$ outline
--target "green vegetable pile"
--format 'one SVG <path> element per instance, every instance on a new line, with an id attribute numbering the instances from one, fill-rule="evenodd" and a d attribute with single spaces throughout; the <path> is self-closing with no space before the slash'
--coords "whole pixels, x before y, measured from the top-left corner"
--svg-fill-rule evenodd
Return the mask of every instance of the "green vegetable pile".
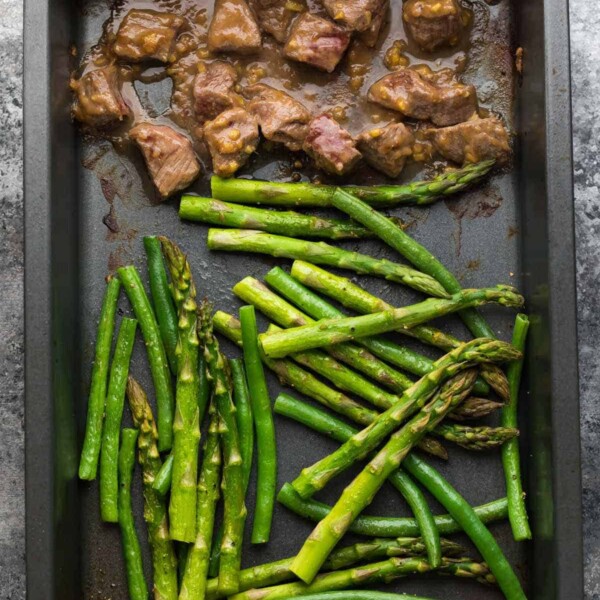
<path id="1" fill-rule="evenodd" d="M 237 316 L 214 310 L 208 300 L 200 301 L 187 257 L 175 242 L 164 237 L 144 237 L 150 297 L 135 266 L 124 266 L 108 277 L 97 333 L 85 435 L 79 469 L 80 479 L 95 480 L 100 465 L 100 515 L 105 522 L 120 524 L 130 598 L 167 600 L 237 599 L 390 600 L 416 597 L 351 589 L 381 584 L 412 575 L 431 573 L 470 578 L 487 585 L 497 585 L 509 600 L 525 599 L 521 583 L 486 524 L 509 518 L 515 541 L 531 538 L 520 475 L 517 405 L 528 323 L 526 314 L 516 315 L 512 344 L 498 339 L 477 308 L 490 303 L 521 310 L 525 300 L 509 285 L 465 290 L 443 264 L 378 208 L 405 203 L 425 204 L 460 190 L 489 171 L 491 164 L 484 163 L 414 185 L 347 188 L 212 178 L 214 199 L 183 196 L 180 217 L 230 228 L 208 230 L 208 247 L 213 250 L 254 252 L 293 259 L 290 272 L 275 266 L 260 280 L 249 276 L 233 285 L 233 292 L 244 304 Z M 507 496 L 473 508 L 422 454 L 448 460 L 447 442 L 475 452 L 501 449 Z M 339 447 L 277 490 L 277 462 L 287 459 L 276 447 L 274 414 L 294 420 L 339 443 Z M 276 500 L 294 513 L 317 524 L 295 556 L 242 569 L 242 539 L 248 526 L 253 544 L 269 543 Z M 383 278 L 423 293 L 425 300 L 398 308 L 324 267 L 333 267 Z M 148 587 L 132 511 L 132 479 L 136 455 L 143 475 L 144 516 L 151 553 L 153 585 Z M 411 263 L 411 267 L 305 238 L 337 239 L 378 237 Z M 363 514 L 387 480 L 409 505 L 414 517 L 376 517 Z M 131 358 L 138 325 L 144 342 L 156 399 L 156 418 L 144 389 L 134 377 Z M 363 466 L 331 507 L 313 498 L 339 475 L 358 464 Z M 330 219 L 252 206 L 260 203 L 281 207 L 334 206 L 350 218 Z M 461 340 L 431 325 L 433 319 L 454 313 L 461 317 L 474 339 Z M 435 360 L 388 337 L 391 331 L 441 351 Z M 270 397 L 265 367 L 296 393 Z M 121 317 L 112 354 L 120 293 L 123 288 L 133 315 Z M 223 355 L 216 333 L 232 341 L 243 350 L 238 358 Z M 463 531 L 479 552 L 480 559 L 446 536 Z M 247 511 L 247 492 L 254 462 L 257 467 L 255 505 Z M 500 426 L 472 423 L 497 411 L 501 413 Z M 448 514 L 433 515 L 424 492 L 433 496 Z M 135 429 L 121 428 L 126 399 Z M 342 545 L 347 532 L 365 537 L 356 544 Z M 271 323 L 259 332 L 256 310 Z"/>

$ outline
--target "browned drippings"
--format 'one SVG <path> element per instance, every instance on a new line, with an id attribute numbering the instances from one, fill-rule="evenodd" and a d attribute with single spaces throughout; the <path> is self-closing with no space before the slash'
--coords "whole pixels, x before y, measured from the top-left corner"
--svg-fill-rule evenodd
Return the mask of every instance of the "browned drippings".
<path id="1" fill-rule="evenodd" d="M 213 0 L 157 0 L 153 2 L 127 0 L 119 2 L 104 25 L 98 43 L 87 52 L 82 60 L 77 76 L 84 74 L 87 70 L 110 64 L 116 64 L 123 83 L 122 94 L 132 113 L 132 118 L 102 135 L 111 141 L 119 153 L 130 154 L 129 129 L 146 120 L 169 125 L 188 134 L 194 142 L 194 147 L 206 167 L 208 156 L 202 140 L 200 127 L 193 113 L 192 90 L 199 60 L 225 59 L 235 66 L 240 78 L 240 87 L 262 82 L 285 91 L 304 104 L 313 115 L 330 111 L 353 136 L 375 124 L 394 120 L 395 113 L 367 101 L 367 91 L 374 82 L 398 66 L 423 65 L 437 71 L 446 68 L 453 73 L 463 72 L 468 64 L 469 39 L 473 20 L 469 10 L 469 24 L 457 46 L 425 54 L 406 36 L 402 20 L 402 2 L 393 2 L 376 47 L 370 48 L 357 38 L 353 40 L 347 54 L 333 74 L 323 73 L 309 66 L 286 60 L 282 54 L 282 45 L 269 35 L 263 35 L 263 47 L 259 53 L 246 56 L 212 54 L 207 47 L 207 33 L 213 10 Z M 110 49 L 123 17 L 133 8 L 172 12 L 183 17 L 186 23 L 177 40 L 170 65 L 120 64 Z M 169 76 L 173 83 L 170 107 L 159 115 L 145 98 L 142 104 L 134 86 L 135 81 L 150 84 L 158 82 Z M 307 0 L 308 10 L 317 15 L 326 16 L 320 1 Z M 415 159 L 425 160 L 430 157 L 427 141 L 422 139 L 422 154 Z M 403 59 L 398 62 L 391 61 L 389 57 L 399 53 Z"/>

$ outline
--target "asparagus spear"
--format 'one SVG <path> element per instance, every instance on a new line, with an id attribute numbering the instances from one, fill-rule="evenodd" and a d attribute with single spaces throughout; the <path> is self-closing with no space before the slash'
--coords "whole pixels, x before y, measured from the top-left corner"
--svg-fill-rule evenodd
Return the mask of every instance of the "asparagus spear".
<path id="1" fill-rule="evenodd" d="M 358 563 L 394 557 L 403 558 L 421 556 L 425 554 L 425 546 L 421 538 L 409 537 L 397 538 L 376 538 L 339 549 L 333 552 L 323 566 L 325 571 L 330 571 L 348 568 Z M 254 588 L 261 588 L 286 582 L 296 578 L 290 569 L 293 561 L 293 557 L 245 569 L 240 572 L 240 591 L 244 591 Z M 458 544 L 446 539 L 442 539 L 442 550 L 445 557 L 457 557 L 464 554 L 464 548 Z M 208 581 L 207 592 L 208 600 L 218 599 L 217 580 L 213 579 Z"/>
<path id="2" fill-rule="evenodd" d="M 161 241 L 155 236 L 146 236 L 143 241 L 146 254 L 149 280 L 153 306 L 155 310 L 158 325 L 171 371 L 176 377 L 177 373 L 177 364 L 176 349 L 178 338 L 177 312 L 173 300 L 169 285 L 161 248 Z"/>
<path id="3" fill-rule="evenodd" d="M 489 450 L 497 448 L 519 435 L 519 430 L 515 428 L 505 427 L 494 427 L 484 426 L 474 427 L 455 424 L 450 424 L 442 423 L 435 429 L 433 433 L 466 449 L 480 451 Z"/>
<path id="4" fill-rule="evenodd" d="M 461 292 L 462 286 L 450 271 L 431 253 L 423 246 L 414 240 L 404 231 L 360 199 L 338 188 L 332 198 L 333 205 L 367 227 L 381 239 L 417 268 L 436 279 L 450 295 Z M 473 308 L 463 310 L 459 313 L 464 322 L 475 337 L 495 337 L 493 331 L 482 316 Z"/>
<path id="5" fill-rule="evenodd" d="M 412 448 L 423 435 L 437 426 L 448 412 L 458 405 L 469 395 L 477 374 L 476 369 L 466 369 L 442 385 L 431 401 L 421 409 L 416 415 L 391 437 L 387 443 L 352 482 L 346 488 L 328 516 L 319 523 L 306 541 L 294 560 L 292 571 L 305 582 L 310 584 L 335 546 L 347 531 L 350 525 L 370 503 L 387 478 L 395 471 Z"/>
<path id="6" fill-rule="evenodd" d="M 421 441 L 417 444 L 417 448 L 437 458 L 447 461 L 449 457 L 448 453 L 446 449 L 440 441 L 430 436 L 426 436 L 420 440 Z"/>
<path id="7" fill-rule="evenodd" d="M 418 597 L 411 594 L 398 594 L 381 592 L 366 590 L 344 590 L 340 591 L 326 592 L 304 595 L 298 597 L 304 600 L 432 600 L 432 599 L 419 596 Z"/>
<path id="8" fill-rule="evenodd" d="M 351 341 L 355 339 L 410 327 L 470 306 L 476 306 L 491 302 L 510 307 L 521 307 L 524 302 L 522 296 L 518 295 L 513 288 L 505 286 L 476 290 L 464 290 L 448 299 L 429 299 L 411 306 L 384 311 L 368 315 L 338 319 L 323 320 L 315 324 L 298 327 L 284 331 L 261 335 L 260 339 L 263 351 L 270 358 L 280 358 L 289 354 L 328 345 Z"/>
<path id="9" fill-rule="evenodd" d="M 118 460 L 119 436 L 125 399 L 127 379 L 137 324 L 136 320 L 124 317 L 121 323 L 118 335 L 110 373 L 108 390 L 106 400 L 106 409 L 105 421 L 102 436 L 102 443 L 100 461 L 100 498 L 101 516 L 104 522 L 118 522 Z"/>
<path id="10" fill-rule="evenodd" d="M 116 308 L 121 286 L 120 280 L 109 276 L 101 311 L 95 350 L 95 355 L 91 381 L 85 436 L 79 466 L 79 478 L 86 480 L 92 480 L 96 477 L 98 461 L 100 454 L 105 405 L 111 346 L 114 328 Z"/>
<path id="11" fill-rule="evenodd" d="M 294 278 L 289 275 L 279 267 L 275 267 L 265 276 L 265 281 L 282 295 L 316 320 L 346 317 L 345 313 L 334 307 Z M 420 376 L 424 375 L 433 369 L 433 360 L 381 337 L 369 337 L 357 340 L 358 344 L 370 350 L 373 354 L 394 365 Z M 485 394 L 489 393 L 489 387 L 482 380 L 478 380 L 474 389 L 479 393 Z M 294 265 L 304 265 L 323 273 L 327 276 L 328 272 L 302 261 L 295 261 Z M 377 308 L 368 312 L 376 312 L 392 307 L 386 304 L 385 307 Z M 413 329 L 434 329 L 427 326 L 417 326 Z M 450 344 L 449 349 L 460 345 L 460 341 L 455 339 L 456 345 Z M 385 383 L 385 379 L 377 376 L 376 380 Z M 438 332 L 443 336 L 442 332 Z"/>
<path id="12" fill-rule="evenodd" d="M 148 536 L 152 557 L 154 589 L 155 596 L 163 600 L 178 600 L 177 561 L 173 544 L 170 538 L 167 516 L 167 506 L 163 497 L 152 488 L 162 465 L 157 445 L 158 435 L 153 416 L 146 394 L 138 382 L 130 376 L 127 383 L 127 396 L 134 423 L 139 432 L 138 442 L 139 458 L 143 474 L 144 516 L 148 529 Z"/>
<path id="13" fill-rule="evenodd" d="M 135 449 L 138 431 L 133 429 L 123 429 L 122 438 L 118 459 L 119 484 L 118 499 L 118 509 L 122 543 L 125 561 L 129 595 L 130 600 L 148 600 L 148 591 L 144 577 L 141 551 L 133 517 L 131 497 L 131 483 L 135 460 Z"/>
<path id="14" fill-rule="evenodd" d="M 410 535 L 419 535 L 419 526 L 415 519 L 403 517 L 385 517 L 360 515 L 349 528 L 349 532 L 361 535 L 371 536 L 392 537 Z M 291 511 L 300 516 L 315 522 L 319 522 L 328 515 L 333 507 L 313 499 L 303 500 L 295 491 L 291 484 L 285 483 L 278 495 L 278 501 Z M 505 496 L 480 506 L 473 507 L 473 511 L 483 523 L 490 523 L 505 520 L 508 513 L 508 503 Z M 463 527 L 451 516 L 447 514 L 434 516 L 434 521 L 440 534 L 445 535 L 461 532 Z"/>
<path id="15" fill-rule="evenodd" d="M 446 172 L 428 181 L 421 181 L 400 185 L 372 186 L 355 186 L 346 189 L 370 204 L 379 207 L 401 205 L 427 205 L 438 199 L 454 194 L 481 180 L 492 168 L 494 161 L 485 161 L 479 163 L 468 165 L 458 170 Z M 211 180 L 212 196 L 225 201 L 280 206 L 322 207 L 331 205 L 332 197 L 336 190 L 335 186 L 318 185 L 307 183 L 285 183 L 243 179 L 224 179 L 213 175 Z"/>
<path id="16" fill-rule="evenodd" d="M 244 478 L 235 410 L 231 396 L 225 360 L 219 349 L 219 345 L 213 333 L 210 307 L 204 303 L 200 312 L 199 333 L 204 345 L 206 358 L 212 382 L 214 398 L 220 418 L 220 429 L 223 457 L 223 479 L 222 484 L 224 503 L 224 534 L 222 539 L 219 577 L 219 592 L 225 595 L 233 594 L 237 591 L 239 584 L 239 573 L 241 560 L 242 540 L 246 516 L 246 509 L 244 499 Z"/>
<path id="17" fill-rule="evenodd" d="M 229 363 L 231 374 L 236 415 L 240 441 L 240 453 L 242 458 L 244 487 L 244 493 L 246 495 L 251 472 L 254 446 L 254 424 L 249 391 L 243 361 L 239 359 L 231 359 Z M 223 534 L 223 528 L 222 523 L 214 538 L 209 567 L 209 575 L 214 578 L 218 573 L 218 567 L 220 559 L 220 550 Z"/>
<path id="18" fill-rule="evenodd" d="M 438 472 L 413 454 L 406 457 L 404 464 L 406 469 L 445 507 L 466 533 L 474 544 L 490 568 L 506 598 L 512 600 L 527 600 L 517 577 L 494 537 L 470 505 Z"/>
<path id="19" fill-rule="evenodd" d="M 221 229 L 211 228 L 208 232 L 207 244 L 210 249 L 215 250 L 252 252 L 287 258 L 308 260 L 314 263 L 349 269 L 357 272 L 380 276 L 392 281 L 406 285 L 429 296 L 444 297 L 448 296 L 443 287 L 433 278 L 407 266 L 384 259 L 376 259 L 366 255 L 349 251 L 321 242 L 315 242 L 274 235 L 258 231 L 234 229 Z"/>
<path id="20" fill-rule="evenodd" d="M 260 358 L 267 367 L 275 373 L 282 383 L 291 386 L 309 397 L 339 413 L 361 424 L 366 425 L 372 422 L 376 412 L 361 405 L 342 393 L 326 385 L 293 362 L 286 359 L 267 359 L 261 351 Z M 213 318 L 214 327 L 220 333 L 238 345 L 242 347 L 241 324 L 236 318 L 221 311 L 217 311 Z"/>
<path id="21" fill-rule="evenodd" d="M 219 226 L 266 231 L 266 232 L 294 237 L 311 237 L 336 239 L 356 239 L 373 236 L 367 229 L 349 220 L 332 219 L 306 215 L 291 211 L 280 211 L 257 208 L 224 202 L 220 200 L 196 196 L 184 195 L 181 200 L 179 211 L 180 218 Z"/>
<path id="22" fill-rule="evenodd" d="M 270 399 L 260 356 L 257 325 L 253 306 L 245 306 L 240 309 L 240 315 L 244 362 L 246 369 L 257 437 L 257 447 L 258 463 L 256 500 L 252 533 L 252 543 L 257 544 L 268 542 L 270 535 L 277 483 L 277 451 L 273 418 Z"/>
<path id="23" fill-rule="evenodd" d="M 449 418 L 456 421 L 461 421 L 477 419 L 488 415 L 503 406 L 501 403 L 482 398 L 472 397 L 467 399 L 449 415 Z"/>
<path id="24" fill-rule="evenodd" d="M 118 269 L 118 273 L 139 323 L 144 339 L 156 394 L 157 408 L 157 422 L 159 437 L 159 451 L 169 451 L 172 445 L 174 400 L 168 363 L 157 321 L 137 270 L 132 265 Z"/>
<path id="25" fill-rule="evenodd" d="M 293 486 L 303 498 L 309 497 L 324 487 L 329 480 L 356 461 L 365 457 L 390 435 L 407 418 L 423 407 L 430 396 L 441 383 L 476 364 L 489 361 L 505 362 L 519 357 L 520 353 L 507 343 L 483 338 L 468 342 L 436 361 L 436 369 L 418 381 L 403 394 L 401 401 L 380 415 L 365 429 L 352 437 L 333 453 L 302 471 L 301 475 L 293 482 Z"/>
<path id="26" fill-rule="evenodd" d="M 175 415 L 173 427 L 174 436 L 173 445 L 173 469 L 169 509 L 171 538 L 189 544 L 196 539 L 196 488 L 198 464 L 198 450 L 200 438 L 199 409 L 198 405 L 199 389 L 198 366 L 199 342 L 197 334 L 197 316 L 196 291 L 188 261 L 177 245 L 164 237 L 159 237 L 172 279 L 172 293 L 178 312 L 178 324 L 179 332 L 176 352 L 178 368 Z"/>
<path id="27" fill-rule="evenodd" d="M 259 589 L 253 589 L 231 596 L 230 600 L 282 600 L 322 592 L 336 590 L 346 590 L 347 588 L 388 583 L 398 578 L 411 575 L 427 573 L 433 569 L 425 559 L 414 557 L 412 558 L 393 558 L 377 563 L 372 563 L 341 571 L 336 571 L 320 575 L 309 585 L 299 582 L 290 583 Z M 470 577 L 483 582 L 489 582 L 489 570 L 486 565 L 465 559 L 458 561 L 451 559 L 444 559 L 442 567 L 436 571 L 443 574 L 451 574 L 462 577 Z"/>
<path id="28" fill-rule="evenodd" d="M 246 277 L 234 286 L 233 291 L 238 297 L 259 309 L 265 315 L 283 327 L 292 327 L 314 323 L 314 319 L 305 314 L 284 300 L 260 282 L 252 277 Z M 329 354 L 340 361 L 349 365 L 361 372 L 366 374 L 376 381 L 385 383 L 389 387 L 395 390 L 402 390 L 411 385 L 412 381 L 404 375 L 378 359 L 365 349 L 352 344 L 340 344 L 325 349 Z M 383 398 L 384 404 L 389 401 Z M 335 365 L 330 370 L 335 371 Z M 384 397 L 387 392 L 383 392 Z"/>
<path id="29" fill-rule="evenodd" d="M 502 447 L 502 459 L 506 482 L 509 512 L 509 519 L 515 540 L 520 541 L 531 538 L 531 530 L 529 525 L 525 503 L 525 495 L 522 487 L 520 467 L 520 457 L 518 441 L 515 438 Z M 505 427 L 517 427 L 517 413 L 519 389 L 523 364 L 523 359 L 511 363 L 507 371 L 510 384 L 510 400 L 508 405 L 502 409 L 501 424 Z M 529 319 L 525 314 L 520 314 L 516 317 L 512 343 L 519 350 L 524 351 L 529 325 Z"/>
<path id="30" fill-rule="evenodd" d="M 295 260 L 292 266 L 291 273 L 292 277 L 306 286 L 331 298 L 350 309 L 361 314 L 371 314 L 395 308 L 378 297 L 371 294 L 349 279 L 336 275 L 309 262 L 301 260 Z M 418 339 L 426 344 L 448 351 L 460 345 L 462 341 L 428 325 L 419 325 L 408 329 L 401 329 L 400 333 Z"/>
<path id="31" fill-rule="evenodd" d="M 189 552 L 179 596 L 179 600 L 205 600 L 207 588 L 207 580 L 216 506 L 219 496 L 219 483 L 221 464 L 221 455 L 219 445 L 219 418 L 216 410 L 211 403 L 210 410 L 210 421 L 209 430 L 204 447 L 204 455 L 197 488 L 198 499 L 197 522 L 197 533 L 195 541 Z"/>

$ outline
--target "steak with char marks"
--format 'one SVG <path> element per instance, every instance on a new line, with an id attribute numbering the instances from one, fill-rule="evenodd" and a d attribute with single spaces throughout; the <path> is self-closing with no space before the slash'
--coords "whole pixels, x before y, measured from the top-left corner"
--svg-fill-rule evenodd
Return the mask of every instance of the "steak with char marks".
<path id="1" fill-rule="evenodd" d="M 404 168 L 407 158 L 412 155 L 412 148 L 415 140 L 411 130 L 401 123 L 392 123 L 384 127 L 371 129 L 360 134 L 357 139 L 357 147 L 368 163 L 374 168 L 393 178 L 398 177 Z"/>
<path id="2" fill-rule="evenodd" d="M 360 159 L 361 155 L 357 149 L 351 135 L 344 129 L 327 113 L 314 118 L 310 123 L 308 133 L 304 142 L 303 149 L 315 162 L 318 167 L 330 173 L 337 175 L 343 175 L 351 171 Z"/>
<path id="3" fill-rule="evenodd" d="M 282 143 L 292 151 L 300 150 L 308 132 L 308 124 L 311 118 L 309 111 L 299 102 L 286 93 L 264 84 L 257 84 L 245 89 L 245 96 L 249 99 L 247 110 L 256 118 L 265 138 L 274 142 Z"/>
<path id="4" fill-rule="evenodd" d="M 405 0 L 403 7 L 403 18 L 408 32 L 420 48 L 430 52 L 444 46 L 451 46 L 458 43 L 463 29 L 463 13 L 458 0 Z"/>
<path id="5" fill-rule="evenodd" d="M 257 121 L 249 112 L 242 108 L 234 108 L 222 113 L 215 119 L 205 124 L 204 131 L 204 136 L 212 158 L 214 172 L 218 175 L 224 177 L 230 177 L 247 162 L 251 154 L 256 150 L 259 139 L 259 133 Z"/>
<path id="6" fill-rule="evenodd" d="M 82 78 L 71 81 L 71 87 L 75 93 L 75 100 L 73 106 L 73 115 L 79 121 L 95 128 L 105 127 L 119 122 L 129 116 L 130 112 L 129 108 L 122 97 L 116 70 L 113 65 L 87 72 Z"/>
<path id="7" fill-rule="evenodd" d="M 453 126 L 429 131 L 429 135 L 437 152 L 446 159 L 459 164 L 472 163 L 493 159 L 501 166 L 509 161 L 511 153 L 509 133 L 501 120 L 495 117 L 476 119 Z"/>
<path id="8" fill-rule="evenodd" d="M 371 86 L 367 98 L 372 102 L 396 111 L 407 117 L 422 120 L 430 120 L 436 125 L 443 127 L 466 121 L 477 114 L 478 103 L 474 86 L 449 82 L 445 83 L 430 81 L 414 70 L 409 68 L 402 68 L 384 77 Z"/>
<path id="9" fill-rule="evenodd" d="M 208 30 L 208 48 L 214 52 L 229 52 L 243 54 L 251 54 L 259 51 L 262 44 L 261 33 L 254 14 L 245 0 L 216 0 L 213 17 Z"/>
<path id="10" fill-rule="evenodd" d="M 329 15 L 333 19 L 341 25 L 350 30 L 361 32 L 369 29 L 375 17 L 382 11 L 386 0 L 323 0 L 323 4 Z"/>
<path id="11" fill-rule="evenodd" d="M 308 64 L 329 73 L 333 72 L 343 56 L 350 42 L 350 35 L 347 31 L 328 20 L 304 12 L 293 24 L 287 41 L 284 47 L 284 54 L 287 58 Z"/>
<path id="12" fill-rule="evenodd" d="M 167 126 L 142 123 L 132 129 L 129 133 L 130 138 L 136 142 L 143 155 L 150 174 L 155 186 L 162 197 L 166 198 L 190 185 L 200 175 L 200 167 L 191 143 L 186 137 Z"/>
<path id="13" fill-rule="evenodd" d="M 238 80 L 238 74 L 234 67 L 228 63 L 221 61 L 216 61 L 212 63 L 198 62 L 198 73 L 194 81 L 193 93 L 195 113 L 201 123 L 213 119 L 226 110 L 243 105 L 243 99 L 233 90 Z"/>
<path id="14" fill-rule="evenodd" d="M 184 23 L 184 19 L 174 14 L 152 10 L 132 9 L 127 14 L 121 23 L 117 32 L 113 50 L 117 56 L 128 61 L 137 62 L 148 60 L 155 60 L 165 63 L 170 62 L 173 47 L 177 36 Z"/>

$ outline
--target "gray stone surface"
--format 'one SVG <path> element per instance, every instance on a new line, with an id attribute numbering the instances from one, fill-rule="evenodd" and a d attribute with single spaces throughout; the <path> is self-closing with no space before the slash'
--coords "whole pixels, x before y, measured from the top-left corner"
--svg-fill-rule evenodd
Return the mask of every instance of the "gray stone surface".
<path id="1" fill-rule="evenodd" d="M 600 47 L 597 37 L 600 27 L 600 15 L 597 4 L 582 0 L 571 0 L 572 69 L 576 215 L 578 290 L 579 318 L 578 323 L 580 362 L 580 381 L 583 470 L 584 517 L 586 584 L 586 599 L 600 600 L 600 464 L 597 459 L 600 441 L 600 404 L 599 400 L 600 382 L 600 296 L 599 292 L 600 270 L 600 117 L 600 73 L 597 66 L 600 60 Z"/>
<path id="2" fill-rule="evenodd" d="M 0 290 L 0 450 L 0 600 L 17 600 L 24 597 L 23 400 L 22 239 L 22 156 L 21 137 L 22 115 L 21 55 L 22 6 L 20 0 L 0 0 Z M 580 360 L 582 415 L 582 431 L 586 574 L 586 599 L 600 600 L 600 467 L 596 453 L 600 443 L 600 402 L 598 396 L 600 388 L 600 296 L 597 283 L 600 278 L 600 167 L 599 149 L 600 129 L 600 45 L 597 40 L 600 29 L 600 12 L 595 3 L 588 0 L 571 0 L 571 20 L 573 64 L 575 175 L 577 216 Z"/>
<path id="3" fill-rule="evenodd" d="M 0 0 L 0 275 L 0 431 L 0 599 L 17 600 L 25 597 L 24 549 L 24 508 L 23 485 L 24 478 L 23 427 L 23 286 L 22 282 L 23 262 L 22 249 L 23 237 L 22 214 L 22 144 L 21 140 L 22 120 L 22 8 L 19 0 Z"/>

